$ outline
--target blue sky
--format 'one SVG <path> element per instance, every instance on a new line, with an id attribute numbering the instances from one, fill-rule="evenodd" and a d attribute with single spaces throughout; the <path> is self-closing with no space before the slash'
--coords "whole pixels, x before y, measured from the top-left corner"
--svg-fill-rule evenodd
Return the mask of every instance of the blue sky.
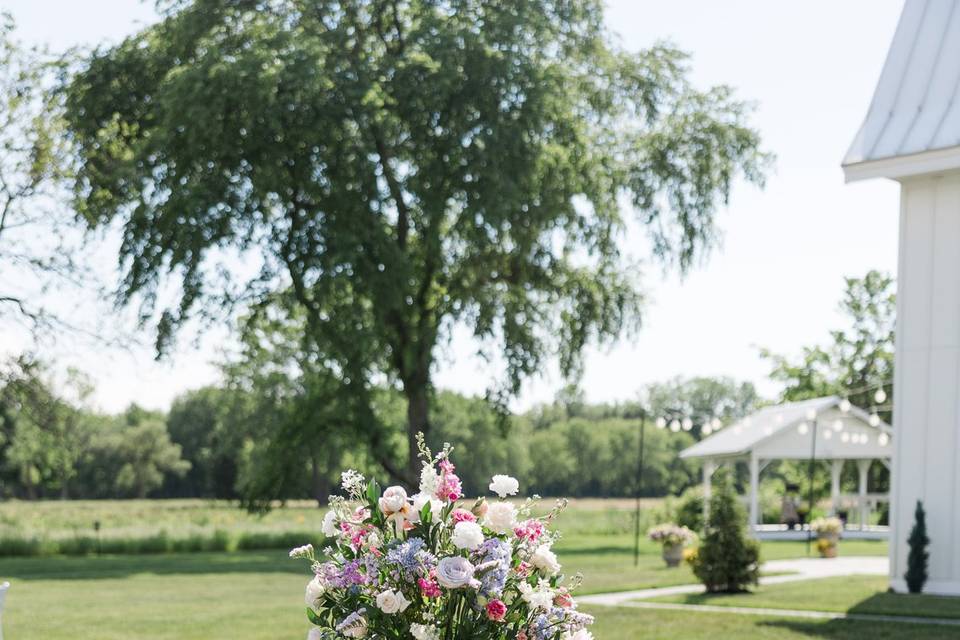
<path id="1" fill-rule="evenodd" d="M 616 0 L 608 3 L 608 21 L 627 49 L 636 50 L 665 38 L 692 54 L 693 79 L 699 86 L 727 83 L 758 106 L 753 123 L 760 129 L 766 148 L 777 155 L 776 169 L 764 190 L 738 184 L 729 207 L 719 215 L 725 243 L 701 266 L 682 280 L 650 264 L 641 275 L 650 302 L 638 340 L 588 352 L 583 388 L 591 401 L 631 399 L 642 384 L 678 375 L 726 375 L 753 381 L 768 395 L 778 391 L 767 379 L 768 367 L 758 356 L 758 346 L 795 354 L 801 346 L 825 340 L 829 331 L 843 321 L 836 311 L 845 276 L 861 275 L 872 268 L 896 272 L 898 188 L 893 182 L 877 181 L 844 185 L 839 164 L 867 108 L 902 6 L 902 0 L 857 0 L 786 3 L 757 0 L 695 1 Z M 216 330 L 184 342 L 169 362 L 153 363 L 149 347 L 125 352 L 76 348 L 51 351 L 64 363 L 78 365 L 90 373 L 98 386 L 95 403 L 105 410 L 118 410 L 133 400 L 150 407 L 165 407 L 178 392 L 218 379 L 212 362 L 227 340 L 225 332 Z M 128 0 L 5 0 L 3 4 L 16 17 L 21 39 L 58 48 L 115 41 L 154 19 L 153 4 Z M 494 372 L 473 355 L 477 346 L 460 331 L 442 351 L 436 379 L 439 386 L 480 394 Z M 553 370 L 529 383 L 514 405 L 521 409 L 551 398 L 562 382 Z M 627 237 L 627 248 L 643 255 L 643 239 Z M 17 343 L 8 339 L 0 349 L 15 350 Z"/>

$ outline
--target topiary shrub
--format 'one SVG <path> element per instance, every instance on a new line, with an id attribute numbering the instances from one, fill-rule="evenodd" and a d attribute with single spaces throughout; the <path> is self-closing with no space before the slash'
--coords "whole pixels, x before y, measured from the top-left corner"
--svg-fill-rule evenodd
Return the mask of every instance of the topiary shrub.
<path id="1" fill-rule="evenodd" d="M 710 593 L 720 592 L 733 593 L 746 591 L 749 586 L 757 584 L 759 572 L 759 544 L 749 537 L 745 529 L 746 516 L 736 496 L 727 470 L 721 470 L 715 475 L 716 483 L 709 504 L 709 512 L 702 543 L 691 563 L 693 572 Z"/>
<path id="2" fill-rule="evenodd" d="M 677 506 L 675 520 L 678 525 L 686 527 L 695 532 L 702 532 L 703 526 L 703 508 L 704 504 L 702 490 L 699 486 L 687 489 L 680 497 Z"/>
<path id="3" fill-rule="evenodd" d="M 911 593 L 921 593 L 928 576 L 928 566 L 929 554 L 927 550 L 930 541 L 926 530 L 925 513 L 922 502 L 918 500 L 916 504 L 915 515 L 915 522 L 908 539 L 909 551 L 907 562 L 907 570 L 904 577 L 908 588 Z"/>

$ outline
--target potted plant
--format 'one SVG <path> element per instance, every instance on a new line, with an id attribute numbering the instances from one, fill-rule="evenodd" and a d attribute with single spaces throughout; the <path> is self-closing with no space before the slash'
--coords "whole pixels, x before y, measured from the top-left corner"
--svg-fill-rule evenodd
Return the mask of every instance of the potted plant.
<path id="1" fill-rule="evenodd" d="M 688 528 L 671 523 L 665 523 L 653 527 L 648 533 L 648 538 L 662 545 L 662 557 L 668 567 L 677 567 L 682 560 L 684 547 L 696 539 L 696 534 Z"/>
<path id="2" fill-rule="evenodd" d="M 843 529 L 843 523 L 839 518 L 833 517 L 821 517 L 815 519 L 811 524 L 811 530 L 818 535 L 818 547 L 821 557 L 829 558 L 836 557 L 838 542 Z"/>

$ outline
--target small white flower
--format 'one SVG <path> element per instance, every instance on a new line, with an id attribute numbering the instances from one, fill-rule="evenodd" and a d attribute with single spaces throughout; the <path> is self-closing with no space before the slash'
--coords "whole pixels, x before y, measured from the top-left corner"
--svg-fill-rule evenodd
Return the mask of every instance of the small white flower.
<path id="1" fill-rule="evenodd" d="M 312 544 L 307 544 L 302 546 L 291 549 L 289 553 L 289 558 L 312 558 L 314 553 L 314 549 Z"/>
<path id="2" fill-rule="evenodd" d="M 377 607 L 387 614 L 392 614 L 402 612 L 411 604 L 400 591 L 386 590 L 376 596 Z"/>
<path id="3" fill-rule="evenodd" d="M 411 635 L 417 640 L 440 640 L 440 635 L 438 630 L 431 625 L 416 623 L 410 625 Z"/>
<path id="4" fill-rule="evenodd" d="M 511 531 L 516 523 L 516 509 L 512 503 L 506 502 L 494 502 L 488 505 L 487 511 L 483 519 L 483 524 L 498 534 L 505 534 Z"/>
<path id="5" fill-rule="evenodd" d="M 555 590 L 550 587 L 548 583 L 541 578 L 538 582 L 538 586 L 534 587 L 525 581 L 519 583 L 518 587 L 521 593 L 523 599 L 533 610 L 540 609 L 548 610 L 552 607 L 555 594 Z"/>
<path id="6" fill-rule="evenodd" d="M 324 594 L 326 588 L 318 576 L 316 577 L 308 583 L 305 593 L 305 602 L 308 607 L 315 609 L 318 601 Z"/>
<path id="7" fill-rule="evenodd" d="M 532 555 L 530 559 L 530 563 L 537 568 L 543 571 L 548 575 L 554 575 L 560 570 L 561 566 L 558 561 L 556 554 L 552 551 L 549 545 L 545 544 L 539 546 Z"/>
<path id="8" fill-rule="evenodd" d="M 494 475 L 488 489 L 495 493 L 501 498 L 505 498 L 509 495 L 516 495 L 519 490 L 519 484 L 516 478 L 505 475 Z"/>
<path id="9" fill-rule="evenodd" d="M 460 549 L 474 550 L 480 547 L 484 540 L 482 528 L 477 523 L 473 522 L 464 521 L 456 524 L 451 537 L 451 541 L 454 546 Z"/>
<path id="10" fill-rule="evenodd" d="M 321 528 L 322 533 L 327 537 L 334 537 L 339 533 L 336 524 L 336 514 L 334 510 L 330 508 L 324 516 Z"/>
<path id="11" fill-rule="evenodd" d="M 347 492 L 353 494 L 358 493 L 362 491 L 365 480 L 364 475 L 355 470 L 349 469 L 341 473 L 341 487 Z"/>

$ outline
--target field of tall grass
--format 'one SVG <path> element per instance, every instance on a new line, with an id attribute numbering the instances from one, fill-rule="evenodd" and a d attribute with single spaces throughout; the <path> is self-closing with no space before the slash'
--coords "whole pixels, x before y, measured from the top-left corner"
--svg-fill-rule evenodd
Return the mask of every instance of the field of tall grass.
<path id="1" fill-rule="evenodd" d="M 295 501 L 276 508 L 264 515 L 251 514 L 243 510 L 233 501 L 189 500 L 8 501 L 0 504 L 0 557 L 34 557 L 60 555 L 123 554 L 283 549 L 309 542 L 319 545 L 322 541 L 320 526 L 325 511 L 311 501 Z M 631 533 L 634 527 L 633 502 L 628 500 L 585 499 L 573 501 L 560 518 L 560 527 L 564 534 L 564 546 L 575 548 L 591 542 L 597 536 L 624 536 Z M 642 525 L 644 531 L 662 516 L 663 500 L 643 500 Z M 540 504 L 543 510 L 549 509 L 554 501 L 546 499 Z"/>

